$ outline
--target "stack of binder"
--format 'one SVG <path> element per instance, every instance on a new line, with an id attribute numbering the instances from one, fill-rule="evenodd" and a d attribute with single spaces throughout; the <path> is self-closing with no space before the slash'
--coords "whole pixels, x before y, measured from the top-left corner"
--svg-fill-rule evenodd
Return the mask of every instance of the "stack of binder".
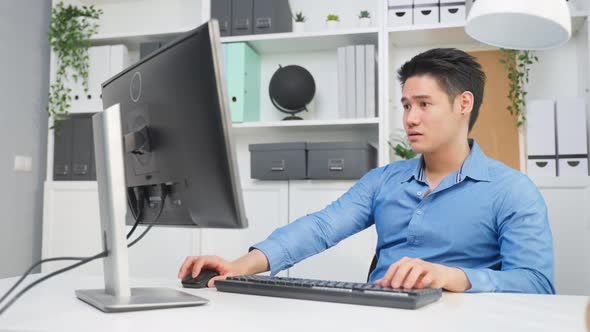
<path id="1" fill-rule="evenodd" d="M 370 44 L 368 45 L 354 45 L 338 48 L 337 53 L 338 79 L 338 113 L 340 118 L 372 118 L 377 117 L 376 96 L 376 83 L 377 71 L 375 45 Z"/>

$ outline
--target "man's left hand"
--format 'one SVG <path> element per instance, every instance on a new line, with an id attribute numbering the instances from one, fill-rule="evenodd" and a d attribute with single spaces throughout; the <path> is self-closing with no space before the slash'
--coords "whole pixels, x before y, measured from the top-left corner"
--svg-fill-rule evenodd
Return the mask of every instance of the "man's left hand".
<path id="1" fill-rule="evenodd" d="M 465 273 L 460 269 L 439 264 L 432 263 L 424 261 L 418 258 L 412 258 L 404 257 L 390 266 L 384 277 L 374 282 L 384 287 L 401 288 L 422 288 L 426 287 L 437 288 L 443 288 L 450 291 L 457 292 L 462 292 L 470 288 L 471 285 Z"/>

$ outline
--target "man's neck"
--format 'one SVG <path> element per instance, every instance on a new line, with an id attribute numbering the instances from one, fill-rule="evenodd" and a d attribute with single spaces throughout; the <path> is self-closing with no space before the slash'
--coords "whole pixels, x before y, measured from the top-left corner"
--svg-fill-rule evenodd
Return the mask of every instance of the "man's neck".
<path id="1" fill-rule="evenodd" d="M 436 178 L 442 178 L 459 169 L 471 151 L 467 140 L 463 140 L 459 143 L 453 143 L 443 147 L 434 152 L 424 154 L 425 169 L 428 176 Z"/>

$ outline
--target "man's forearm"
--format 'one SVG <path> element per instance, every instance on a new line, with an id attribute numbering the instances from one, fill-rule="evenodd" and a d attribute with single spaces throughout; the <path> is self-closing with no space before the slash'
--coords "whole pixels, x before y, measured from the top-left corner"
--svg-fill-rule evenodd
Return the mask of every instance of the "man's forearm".
<path id="1" fill-rule="evenodd" d="M 268 271 L 269 269 L 269 263 L 265 254 L 261 251 L 257 249 L 253 249 L 252 251 L 232 262 L 239 274 L 244 275 L 250 275 Z"/>
<path id="2" fill-rule="evenodd" d="M 479 269 L 461 268 L 467 276 L 472 286 L 467 290 L 470 292 L 510 292 L 527 293 L 550 294 L 554 294 L 555 290 L 551 279 L 550 279 L 543 274 L 536 270 L 521 268 L 516 269 L 499 271 L 486 268 Z"/>

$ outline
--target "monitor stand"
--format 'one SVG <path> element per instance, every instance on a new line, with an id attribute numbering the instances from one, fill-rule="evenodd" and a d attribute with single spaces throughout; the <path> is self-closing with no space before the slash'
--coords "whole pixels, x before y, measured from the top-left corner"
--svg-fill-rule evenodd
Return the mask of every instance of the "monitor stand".
<path id="1" fill-rule="evenodd" d="M 177 290 L 165 288 L 129 288 L 128 251 L 125 229 L 125 220 L 127 208 L 122 131 L 120 105 L 117 104 L 93 116 L 93 127 L 96 161 L 101 227 L 103 242 L 103 249 L 107 251 L 107 255 L 104 259 L 104 273 L 105 289 L 76 290 L 76 296 L 81 300 L 105 312 L 117 312 L 201 305 L 207 303 L 207 299 L 191 295 Z"/>

